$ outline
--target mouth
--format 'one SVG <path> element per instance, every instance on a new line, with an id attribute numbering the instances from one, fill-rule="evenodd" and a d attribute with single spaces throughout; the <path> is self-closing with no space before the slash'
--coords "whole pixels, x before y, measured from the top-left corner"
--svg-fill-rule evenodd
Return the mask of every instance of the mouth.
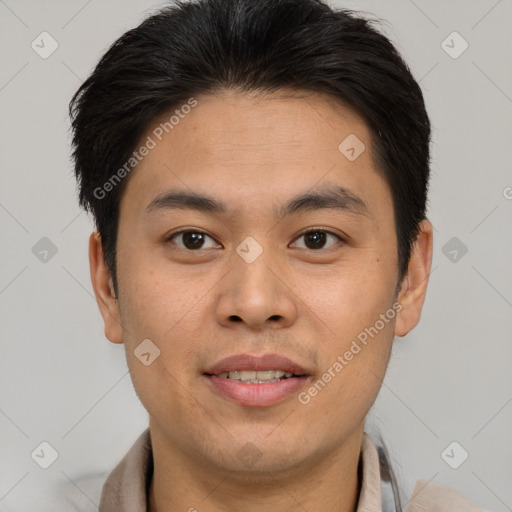
<path id="1" fill-rule="evenodd" d="M 234 370 L 236 371 L 222 372 L 217 375 L 213 374 L 211 376 L 215 376 L 219 378 L 239 381 L 244 383 L 257 384 L 262 384 L 276 382 L 286 379 L 299 377 L 303 377 L 305 375 L 298 375 L 280 370 L 261 370 L 257 371 L 245 370 Z"/>
<path id="2" fill-rule="evenodd" d="M 223 359 L 203 373 L 213 392 L 239 404 L 244 406 L 261 407 L 273 405 L 284 400 L 299 391 L 313 376 L 303 367 L 287 358 L 275 354 L 271 354 L 258 357 L 243 354 Z"/>

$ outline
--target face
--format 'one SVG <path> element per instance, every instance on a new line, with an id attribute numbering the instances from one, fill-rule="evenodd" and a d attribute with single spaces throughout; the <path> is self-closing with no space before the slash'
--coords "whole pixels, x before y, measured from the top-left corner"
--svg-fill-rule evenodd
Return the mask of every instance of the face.
<path id="1" fill-rule="evenodd" d="M 418 321 L 430 265 L 428 240 L 417 250 L 419 275 L 410 275 L 398 297 L 394 296 L 398 277 L 394 213 L 390 190 L 372 162 L 370 133 L 364 122 L 354 112 L 321 95 L 284 96 L 282 92 L 263 97 L 226 91 L 214 96 L 196 96 L 197 104 L 166 133 L 158 128 L 172 113 L 156 120 L 142 139 L 141 145 L 151 137 L 156 144 L 132 172 L 121 200 L 117 251 L 118 301 L 105 293 L 101 300 L 107 338 L 125 344 L 128 364 L 137 394 L 150 415 L 151 428 L 165 443 L 205 467 L 229 471 L 283 471 L 305 461 L 318 461 L 362 433 L 365 416 L 376 397 L 387 366 L 394 334 L 404 335 Z M 99 297 L 105 270 L 101 260 L 101 246 L 91 239 L 91 269 L 96 293 Z M 230 378 L 267 380 L 274 382 L 242 382 Z"/>

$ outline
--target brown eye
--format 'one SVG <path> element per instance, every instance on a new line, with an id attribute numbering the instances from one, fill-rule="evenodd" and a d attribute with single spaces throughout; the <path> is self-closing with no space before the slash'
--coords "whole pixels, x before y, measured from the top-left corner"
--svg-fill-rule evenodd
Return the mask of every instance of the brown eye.
<path id="1" fill-rule="evenodd" d="M 311 230 L 304 233 L 297 238 L 304 238 L 305 243 L 305 247 L 299 247 L 313 250 L 326 249 L 325 245 L 329 239 L 329 237 L 333 237 L 339 241 L 344 241 L 341 237 L 335 234 L 325 230 Z M 335 239 L 335 243 L 331 244 L 332 245 L 326 248 L 329 248 L 336 243 Z"/>
<path id="2" fill-rule="evenodd" d="M 205 243 L 208 239 L 213 240 L 210 236 L 203 232 L 199 231 L 188 230 L 185 230 L 175 233 L 168 237 L 167 241 L 171 241 L 181 249 L 190 250 L 198 250 L 205 249 Z M 180 244 L 173 241 L 176 239 L 182 243 Z"/>

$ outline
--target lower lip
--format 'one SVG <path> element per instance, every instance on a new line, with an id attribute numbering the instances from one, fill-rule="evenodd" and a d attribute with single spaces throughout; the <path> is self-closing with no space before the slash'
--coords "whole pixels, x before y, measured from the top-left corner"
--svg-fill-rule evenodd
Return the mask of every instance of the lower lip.
<path id="1" fill-rule="evenodd" d="M 298 392 L 308 381 L 308 377 L 293 377 L 274 382 L 260 384 L 254 383 L 244 383 L 238 380 L 222 378 L 212 375 L 206 375 L 207 379 L 213 386 L 216 391 L 244 406 L 261 407 L 273 405 L 281 401 Z"/>

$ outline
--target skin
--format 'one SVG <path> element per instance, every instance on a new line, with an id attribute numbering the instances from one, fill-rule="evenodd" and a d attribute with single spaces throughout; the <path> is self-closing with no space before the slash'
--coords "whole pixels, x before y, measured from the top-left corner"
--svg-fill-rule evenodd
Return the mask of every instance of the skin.
<path id="1" fill-rule="evenodd" d="M 404 336 L 417 325 L 425 298 L 432 259 L 432 225 L 425 219 L 397 298 L 397 247 L 391 191 L 371 160 L 371 137 L 365 122 L 348 108 L 321 94 L 274 94 L 262 97 L 227 90 L 212 96 L 197 96 L 198 105 L 140 162 L 130 176 L 120 204 L 117 271 L 119 295 L 116 299 L 97 231 L 90 236 L 90 265 L 92 282 L 105 326 L 105 336 L 113 343 L 125 343 L 128 364 L 136 392 L 148 412 L 154 456 L 154 473 L 147 502 L 150 512 L 190 511 L 290 511 L 355 512 L 361 483 L 357 474 L 365 417 L 377 395 L 388 364 L 394 336 Z M 210 365 L 232 354 L 282 353 L 311 372 L 310 383 L 315 381 L 349 349 L 352 341 L 389 309 L 397 299 L 403 308 L 307 405 L 299 403 L 296 394 L 271 407 L 244 407 L 212 391 L 201 375 Z M 368 206 L 365 215 L 323 208 L 278 219 L 273 210 L 296 195 L 330 184 L 343 186 L 361 198 Z M 143 213 L 155 196 L 175 188 L 207 194 L 227 203 L 228 212 L 216 214 L 180 209 Z M 337 147 L 350 134 L 355 134 L 367 147 L 355 161 L 349 161 Z M 152 364 L 146 367 L 134 355 L 135 348 L 147 337 L 162 351 Z M 256 239 L 264 252 L 249 264 L 235 250 L 248 235 Z M 181 228 L 207 233 L 201 250 L 193 249 L 181 235 L 167 242 L 166 237 Z M 236 455 L 249 442 L 257 448 L 260 457 L 251 468 Z M 305 232 L 321 229 L 332 232 L 316 250 Z M 170 116 L 157 119 L 142 141 L 158 123 Z"/>

